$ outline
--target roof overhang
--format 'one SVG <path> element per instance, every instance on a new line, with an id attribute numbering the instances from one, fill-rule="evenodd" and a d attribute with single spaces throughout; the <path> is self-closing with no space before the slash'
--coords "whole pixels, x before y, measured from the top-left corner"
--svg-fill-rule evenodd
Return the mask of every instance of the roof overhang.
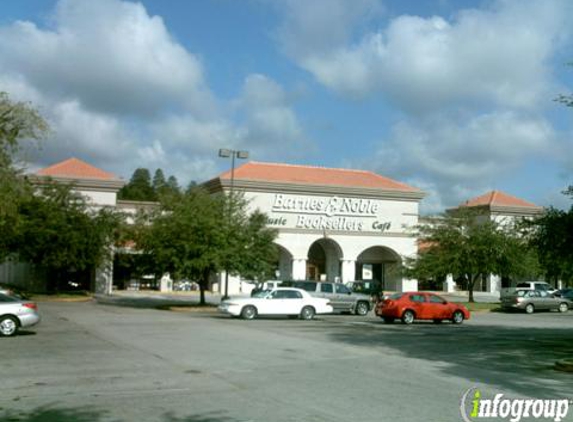
<path id="1" fill-rule="evenodd" d="M 46 184 L 51 182 L 55 182 L 59 184 L 65 184 L 73 186 L 74 188 L 86 191 L 113 192 L 119 191 L 126 183 L 125 181 L 117 179 L 113 180 L 91 179 L 86 179 L 51 176 L 44 176 L 33 174 L 27 175 L 27 177 L 33 184 Z"/>
<path id="2" fill-rule="evenodd" d="M 235 189 L 243 191 L 253 192 L 276 193 L 276 192 L 298 194 L 319 195 L 323 194 L 342 195 L 357 197 L 363 197 L 409 201 L 413 201 L 418 202 L 426 196 L 424 192 L 417 190 L 398 190 L 330 185 L 322 185 L 302 184 L 271 182 L 263 182 L 259 180 L 235 179 L 231 185 L 231 179 L 214 178 L 200 185 L 211 193 L 215 193 L 230 190 L 231 186 Z"/>

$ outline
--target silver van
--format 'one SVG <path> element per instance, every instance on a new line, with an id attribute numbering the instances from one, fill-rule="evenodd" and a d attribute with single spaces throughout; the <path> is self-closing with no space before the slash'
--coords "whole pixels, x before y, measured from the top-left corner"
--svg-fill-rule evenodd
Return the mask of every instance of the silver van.
<path id="1" fill-rule="evenodd" d="M 282 286 L 296 287 L 304 290 L 308 292 L 314 297 L 328 298 L 334 310 L 336 313 L 349 312 L 358 315 L 364 316 L 373 308 L 374 304 L 370 295 L 354 293 L 346 286 L 341 283 L 311 281 L 284 281 Z"/>

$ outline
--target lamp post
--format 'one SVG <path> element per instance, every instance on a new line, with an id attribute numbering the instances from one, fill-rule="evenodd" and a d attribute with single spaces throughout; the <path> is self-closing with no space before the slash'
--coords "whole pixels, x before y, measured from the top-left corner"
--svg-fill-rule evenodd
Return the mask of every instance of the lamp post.
<path id="1" fill-rule="evenodd" d="M 219 157 L 226 158 L 231 157 L 231 171 L 230 192 L 229 199 L 230 197 L 229 208 L 229 223 L 231 222 L 232 216 L 232 211 L 234 188 L 234 181 L 235 159 L 247 159 L 249 155 L 248 151 L 227 149 L 219 149 Z M 224 294 L 221 300 L 225 300 L 229 298 L 228 293 L 228 287 L 229 269 L 227 264 L 225 271 Z M 228 235 L 229 237 L 230 233 L 229 231 Z"/>

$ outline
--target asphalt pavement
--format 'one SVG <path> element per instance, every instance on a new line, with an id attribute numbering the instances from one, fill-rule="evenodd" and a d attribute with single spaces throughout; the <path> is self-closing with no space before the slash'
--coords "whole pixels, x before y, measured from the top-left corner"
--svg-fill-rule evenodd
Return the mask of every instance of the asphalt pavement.
<path id="1" fill-rule="evenodd" d="M 476 313 L 462 325 L 418 323 L 411 326 L 385 324 L 371 314 L 366 317 L 343 315 L 323 316 L 313 321 L 273 318 L 244 321 L 217 314 L 214 310 L 186 312 L 161 311 L 132 297 L 128 303 L 40 303 L 43 320 L 40 325 L 14 338 L 1 338 L 0 421 L 56 422 L 151 421 L 178 422 L 316 422 L 377 421 L 434 422 L 461 421 L 460 400 L 469 388 L 479 388 L 483 397 L 501 393 L 513 397 L 552 398 L 573 398 L 573 374 L 554 371 L 553 362 L 573 355 L 573 313 L 516 314 Z M 573 420 L 572 412 L 565 420 Z"/>

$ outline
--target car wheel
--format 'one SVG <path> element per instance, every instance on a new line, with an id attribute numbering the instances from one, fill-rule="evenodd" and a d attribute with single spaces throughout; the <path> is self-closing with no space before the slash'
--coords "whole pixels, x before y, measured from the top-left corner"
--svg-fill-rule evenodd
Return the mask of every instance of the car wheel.
<path id="1" fill-rule="evenodd" d="M 408 325 L 413 323 L 415 319 L 415 315 L 413 311 L 409 310 L 407 310 L 403 312 L 401 319 L 404 324 L 408 324 Z"/>
<path id="2" fill-rule="evenodd" d="M 569 307 L 567 303 L 563 302 L 564 303 L 560 303 L 559 308 L 559 312 L 564 313 L 568 311 Z"/>
<path id="3" fill-rule="evenodd" d="M 369 307 L 367 303 L 365 302 L 358 302 L 356 306 L 355 311 L 356 315 L 363 316 L 367 315 L 369 311 Z"/>
<path id="4" fill-rule="evenodd" d="M 251 320 L 255 318 L 257 314 L 257 309 L 253 306 L 249 305 L 244 307 L 243 307 L 241 311 L 241 316 L 242 318 L 247 320 Z"/>
<path id="5" fill-rule="evenodd" d="M 311 320 L 314 318 L 315 312 L 314 308 L 310 306 L 305 306 L 301 311 L 300 317 L 305 320 Z"/>
<path id="6" fill-rule="evenodd" d="M 461 324 L 464 320 L 464 316 L 463 312 L 458 310 L 454 312 L 452 318 L 452 322 L 456 324 Z"/>
<path id="7" fill-rule="evenodd" d="M 525 308 L 525 312 L 528 314 L 530 314 L 534 313 L 535 309 L 534 305 L 532 304 L 527 304 Z"/>
<path id="8" fill-rule="evenodd" d="M 13 317 L 9 316 L 5 316 L 0 319 L 0 336 L 6 336 L 4 337 L 12 336 L 16 334 L 18 330 L 18 321 Z"/>
<path id="9" fill-rule="evenodd" d="M 390 324 L 394 323 L 394 318 L 387 317 L 383 317 L 384 322 L 388 324 Z"/>

